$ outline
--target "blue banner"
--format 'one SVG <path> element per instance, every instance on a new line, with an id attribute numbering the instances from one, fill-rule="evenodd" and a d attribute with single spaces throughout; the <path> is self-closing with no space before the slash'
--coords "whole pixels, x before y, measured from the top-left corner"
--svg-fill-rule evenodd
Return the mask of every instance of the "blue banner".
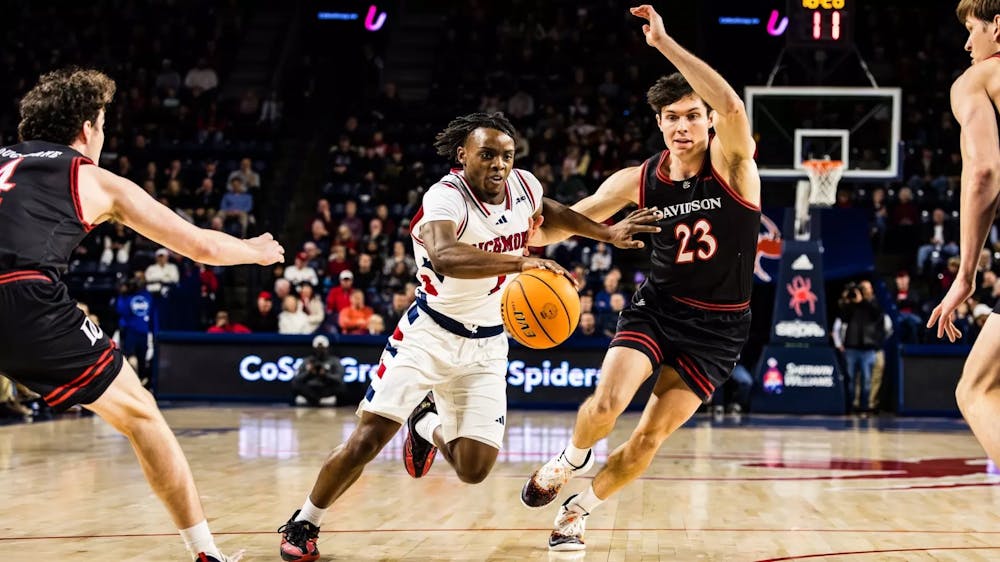
<path id="1" fill-rule="evenodd" d="M 770 345 L 765 347 L 756 369 L 755 393 L 752 400 L 753 411 L 761 413 L 825 414 L 844 414 L 845 407 L 843 376 L 833 349 L 827 346 L 789 347 L 777 345 Z"/>
<path id="2" fill-rule="evenodd" d="M 829 344 L 826 317 L 826 306 L 823 271 L 823 251 L 819 241 L 807 241 L 785 240 L 776 288 L 775 300 L 770 342 L 776 343 L 817 344 L 825 345 Z"/>

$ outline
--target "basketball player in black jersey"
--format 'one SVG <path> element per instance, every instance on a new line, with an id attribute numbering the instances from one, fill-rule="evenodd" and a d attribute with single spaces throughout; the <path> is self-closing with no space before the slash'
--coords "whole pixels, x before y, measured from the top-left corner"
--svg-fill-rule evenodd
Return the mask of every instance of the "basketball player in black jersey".
<path id="1" fill-rule="evenodd" d="M 632 14 L 648 21 L 642 28 L 648 44 L 658 49 L 680 72 L 658 80 L 647 95 L 667 147 L 639 166 L 620 170 L 607 179 L 594 194 L 575 204 L 573 209 L 599 222 L 631 204 L 656 207 L 662 214 L 661 233 L 652 235 L 652 270 L 620 317 L 596 392 L 579 409 L 572 439 L 564 452 L 534 472 L 523 487 L 521 500 L 528 507 L 542 507 L 555 499 L 562 486 L 572 477 L 586 472 L 595 464 L 591 446 L 608 435 L 642 383 L 655 372 L 655 386 L 638 425 L 626 443 L 616 448 L 586 491 L 568 498 L 561 508 L 548 544 L 551 550 L 584 550 L 584 519 L 598 505 L 644 472 L 665 439 L 689 418 L 729 376 L 748 336 L 750 321 L 749 301 L 760 218 L 760 180 L 754 159 L 755 145 L 742 101 L 721 75 L 667 36 L 661 18 L 648 4 L 630 10 Z M 542 226 L 531 242 L 532 246 L 551 243 L 567 236 Z"/>
<path id="2" fill-rule="evenodd" d="M 960 0 L 955 12 L 968 33 L 965 49 L 970 52 L 971 64 L 953 83 L 951 91 L 952 111 L 961 128 L 961 145 L 962 165 L 960 199 L 960 262 L 958 274 L 940 304 L 933 309 L 927 324 L 928 329 L 937 324 L 937 338 L 946 337 L 953 342 L 962 335 L 954 323 L 954 311 L 974 293 L 978 260 L 1000 204 L 1000 147 L 997 118 L 1000 102 L 1000 0 Z M 1000 351 L 1000 303 L 985 323 L 968 356 L 956 390 L 957 404 L 973 432 L 994 463 L 1000 463 L 1000 365 L 996 358 Z"/>
<path id="3" fill-rule="evenodd" d="M 94 412 L 128 438 L 151 487 L 165 505 L 196 562 L 239 560 L 220 554 L 209 530 L 189 465 L 175 437 L 162 416 L 151 394 L 146 391 L 114 342 L 78 308 L 59 277 L 66 271 L 71 253 L 95 225 L 114 219 L 148 238 L 194 260 L 211 265 L 259 264 L 269 265 L 283 260 L 283 249 L 268 233 L 247 241 L 191 225 L 132 182 L 96 166 L 104 141 L 105 109 L 114 95 L 115 83 L 98 71 L 69 69 L 44 75 L 20 102 L 19 144 L 0 149 L 0 371 L 38 393 L 57 411 L 79 404 Z"/>

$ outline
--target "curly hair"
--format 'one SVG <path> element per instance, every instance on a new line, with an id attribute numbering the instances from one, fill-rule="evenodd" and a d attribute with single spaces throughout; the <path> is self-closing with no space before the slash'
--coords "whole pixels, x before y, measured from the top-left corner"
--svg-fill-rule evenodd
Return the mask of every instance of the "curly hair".
<path id="1" fill-rule="evenodd" d="M 451 159 L 457 162 L 457 149 L 464 145 L 469 135 L 478 128 L 486 128 L 498 130 L 506 134 L 516 141 L 517 135 L 515 128 L 502 112 L 489 113 L 478 112 L 456 118 L 450 122 L 446 128 L 435 136 L 434 146 L 438 154 Z"/>
<path id="2" fill-rule="evenodd" d="M 956 14 L 960 22 L 964 24 L 966 19 L 970 15 L 984 22 L 991 22 L 996 15 L 1000 15 L 1000 1 L 996 0 L 960 0 L 956 9 Z"/>
<path id="3" fill-rule="evenodd" d="M 69 145 L 77 138 L 85 120 L 96 124 L 101 109 L 105 108 L 113 98 L 116 88 L 115 82 L 102 72 L 90 69 L 66 68 L 42 75 L 38 82 L 20 101 L 20 121 L 18 131 L 19 141 L 40 140 Z"/>
<path id="4" fill-rule="evenodd" d="M 696 94 L 693 89 L 681 73 L 677 72 L 670 75 L 661 77 L 651 86 L 647 92 L 647 101 L 651 108 L 659 115 L 664 107 L 674 103 L 687 96 Z M 712 111 L 711 107 L 706 101 L 702 100 L 705 104 L 708 112 Z"/>

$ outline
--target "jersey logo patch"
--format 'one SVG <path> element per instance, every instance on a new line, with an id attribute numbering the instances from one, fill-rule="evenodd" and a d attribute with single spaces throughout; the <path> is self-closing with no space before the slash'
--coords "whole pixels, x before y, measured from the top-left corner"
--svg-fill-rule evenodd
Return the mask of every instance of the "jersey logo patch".
<path id="1" fill-rule="evenodd" d="M 496 220 L 496 225 L 506 224 L 509 222 L 506 216 L 501 216 L 497 222 Z"/>
<path id="2" fill-rule="evenodd" d="M 91 342 L 92 346 L 104 336 L 102 329 L 91 321 L 89 318 L 85 318 L 83 323 L 80 328 L 84 334 Z"/>

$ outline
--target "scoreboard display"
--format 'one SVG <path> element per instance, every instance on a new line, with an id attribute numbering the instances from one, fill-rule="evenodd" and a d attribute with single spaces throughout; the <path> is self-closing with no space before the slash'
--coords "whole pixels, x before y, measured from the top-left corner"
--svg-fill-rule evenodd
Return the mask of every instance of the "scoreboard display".
<path id="1" fill-rule="evenodd" d="M 847 47 L 852 46 L 852 28 L 851 11 L 853 7 L 853 0 L 789 0 L 787 6 L 789 22 L 786 36 L 788 45 L 800 46 Z"/>

